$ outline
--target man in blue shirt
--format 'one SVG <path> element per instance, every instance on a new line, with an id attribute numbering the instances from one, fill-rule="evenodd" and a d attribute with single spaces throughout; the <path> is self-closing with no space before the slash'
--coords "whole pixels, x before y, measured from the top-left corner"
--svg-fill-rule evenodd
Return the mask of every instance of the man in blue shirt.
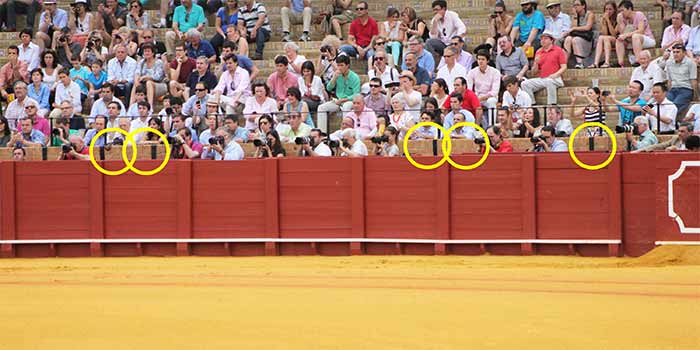
<path id="1" fill-rule="evenodd" d="M 700 80 L 700 23 L 691 29 L 686 46 L 686 51 L 689 56 L 694 59 L 695 62 L 698 66 L 698 80 Z"/>
<path id="2" fill-rule="evenodd" d="M 545 18 L 543 13 L 537 9 L 537 0 L 521 0 L 520 2 L 522 11 L 517 14 L 514 20 L 510 36 L 515 46 L 520 47 L 527 53 L 530 47 L 534 47 L 535 52 L 540 46 L 540 42 L 539 37 L 545 29 Z"/>
<path id="3" fill-rule="evenodd" d="M 210 147 L 212 152 L 214 152 L 214 160 L 242 160 L 244 157 L 244 152 L 241 146 L 233 140 L 234 134 L 228 127 L 222 126 L 217 129 L 216 132 L 217 137 L 223 137 L 223 144 L 219 143 L 211 144 Z"/>
<path id="4" fill-rule="evenodd" d="M 55 31 L 67 26 L 68 20 L 68 15 L 65 10 L 57 8 L 56 0 L 44 0 L 43 5 L 45 9 L 40 16 L 40 20 L 38 29 L 36 33 L 37 43 L 42 49 L 46 47 L 51 47 L 51 43 L 54 31 Z"/>
<path id="5" fill-rule="evenodd" d="M 602 97 L 602 102 L 606 107 L 606 112 L 615 112 L 615 105 L 619 111 L 619 118 L 618 125 L 631 125 L 634 121 L 635 117 L 642 115 L 642 107 L 647 106 L 647 101 L 640 97 L 640 95 L 644 88 L 643 83 L 638 80 L 635 80 L 628 85 L 628 97 L 620 101 L 616 99 L 614 95 L 611 95 L 607 97 Z M 613 103 L 611 104 L 607 102 L 608 98 Z"/>
<path id="6" fill-rule="evenodd" d="M 12 146 L 18 143 L 22 143 L 22 147 L 32 147 L 45 146 L 46 138 L 44 134 L 40 131 L 33 128 L 33 124 L 31 118 L 25 118 L 20 121 L 21 129 L 21 133 L 14 134 L 7 146 Z"/>
<path id="7" fill-rule="evenodd" d="M 97 133 L 105 128 L 107 121 L 107 117 L 103 115 L 99 115 L 95 117 L 92 129 L 88 130 L 83 140 L 86 145 L 90 146 L 90 144 Z M 103 133 L 95 142 L 95 146 L 99 147 L 103 147 L 106 143 L 107 137 L 106 133 Z"/>
<path id="8" fill-rule="evenodd" d="M 408 43 L 409 47 L 409 52 L 415 53 L 417 60 L 417 65 L 422 68 L 426 70 L 429 74 L 431 78 L 434 76 L 435 70 L 435 61 L 433 55 L 428 52 L 424 49 L 424 43 L 422 38 L 414 36 L 409 39 Z M 407 69 L 406 63 L 404 58 L 402 65 L 402 70 Z"/>
<path id="9" fill-rule="evenodd" d="M 186 46 L 187 55 L 192 58 L 196 59 L 198 57 L 203 56 L 207 57 L 209 63 L 216 63 L 216 53 L 212 45 L 206 40 L 201 39 L 201 33 L 196 29 L 193 28 L 187 31 L 187 39 L 188 43 Z"/>

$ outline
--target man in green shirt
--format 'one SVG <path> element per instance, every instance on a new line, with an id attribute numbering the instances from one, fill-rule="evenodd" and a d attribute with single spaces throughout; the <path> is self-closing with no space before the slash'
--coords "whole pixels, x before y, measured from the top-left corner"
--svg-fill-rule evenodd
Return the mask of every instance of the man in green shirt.
<path id="1" fill-rule="evenodd" d="M 350 70 L 350 58 L 346 55 L 341 55 L 336 58 L 337 69 L 334 74 L 332 79 L 326 84 L 327 91 L 334 91 L 336 97 L 318 107 L 317 122 L 318 127 L 324 132 L 328 132 L 328 112 L 337 112 L 341 110 L 345 113 L 349 112 L 352 107 L 352 100 L 354 96 L 360 93 L 360 88 L 361 82 L 359 76 L 354 72 Z"/>
<path id="2" fill-rule="evenodd" d="M 634 118 L 634 123 L 638 129 L 639 135 L 640 135 L 638 140 L 635 140 L 632 132 L 626 133 L 626 138 L 628 142 L 630 142 L 633 153 L 641 152 L 643 149 L 648 148 L 658 143 L 658 139 L 650 129 L 649 131 L 649 122 L 646 116 L 638 116 Z"/>

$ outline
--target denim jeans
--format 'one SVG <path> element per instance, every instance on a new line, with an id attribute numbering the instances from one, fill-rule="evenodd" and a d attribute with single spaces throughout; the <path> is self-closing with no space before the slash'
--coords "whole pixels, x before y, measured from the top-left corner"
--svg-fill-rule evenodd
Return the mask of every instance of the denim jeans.
<path id="1" fill-rule="evenodd" d="M 256 38 L 252 39 L 249 32 L 247 39 L 249 43 L 255 42 L 256 46 L 255 51 L 256 55 L 262 56 L 265 45 L 265 42 L 270 40 L 271 32 L 261 27 L 257 31 Z"/>
<path id="2" fill-rule="evenodd" d="M 694 93 L 693 89 L 683 88 L 671 88 L 667 94 L 667 98 L 673 102 L 676 106 L 678 110 L 678 116 L 677 120 L 682 120 L 680 113 L 684 112 L 689 105 L 693 97 Z"/>

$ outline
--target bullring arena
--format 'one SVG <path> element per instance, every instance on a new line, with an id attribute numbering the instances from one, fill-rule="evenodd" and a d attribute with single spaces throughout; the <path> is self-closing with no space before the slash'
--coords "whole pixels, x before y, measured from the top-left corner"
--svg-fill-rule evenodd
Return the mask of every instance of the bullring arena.
<path id="1" fill-rule="evenodd" d="M 649 89 L 642 94 L 637 70 L 680 55 L 684 65 L 700 64 L 700 1 L 644 1 L 628 2 L 531 0 L 456 0 L 444 1 L 206 0 L 158 1 L 0 0 L 0 332 L 0 350 L 31 349 L 533 349 L 583 349 L 700 350 L 700 143 L 700 109 L 697 76 L 686 89 L 672 68 L 659 77 L 643 70 Z M 497 20 L 534 8 L 550 18 L 546 30 L 536 34 L 538 44 L 513 46 L 511 55 L 523 53 L 523 74 L 506 74 L 498 60 L 509 48 L 482 45 L 504 37 L 489 27 Z M 572 45 L 555 79 L 533 70 L 556 37 L 550 16 L 558 9 L 571 15 L 571 26 L 585 27 L 591 10 L 597 24 L 630 14 L 643 34 L 621 25 L 604 40 L 599 26 L 557 41 L 552 47 Z M 484 79 L 474 78 L 485 62 L 519 92 L 509 107 L 505 102 L 506 83 L 496 82 L 496 96 L 481 95 Z M 366 15 L 397 29 L 373 34 L 369 46 L 361 44 L 349 19 Z M 122 49 L 139 64 L 142 90 L 112 75 L 123 68 Z M 444 40 L 429 26 L 451 12 L 465 29 Z M 684 43 L 668 45 L 666 30 L 685 22 L 685 36 L 671 32 Z M 601 43 L 581 55 L 581 41 L 590 30 Z M 655 104 L 617 101 L 645 94 L 664 97 Z M 42 56 L 34 70 L 21 66 L 25 56 L 35 49 Z M 302 71 L 295 90 L 277 88 L 296 70 Z M 531 91 L 539 78 L 562 81 L 557 86 Z M 467 56 L 474 59 L 462 75 L 451 73 Z M 75 59 L 59 51 L 75 43 L 81 47 Z M 89 52 L 104 39 L 104 61 Z M 42 87 L 47 101 L 33 101 L 31 92 Z M 58 9 L 71 14 L 65 29 L 61 28 Z M 370 45 L 377 60 L 371 66 L 363 56 Z M 64 75 L 67 87 L 62 91 L 51 77 Z M 225 31 L 222 20 L 241 23 L 236 30 Z M 322 100 L 315 99 L 313 84 L 320 85 Z M 302 19 L 308 12 L 312 19 L 310 31 Z M 684 105 L 677 88 L 691 95 Z M 66 59 L 64 72 L 52 61 Z M 92 83 L 103 69 L 105 82 Z M 204 80 L 223 85 L 223 94 Z M 369 103 L 386 103 L 376 113 Z M 673 106 L 673 119 L 660 114 Z M 81 98 L 71 95 L 70 88 L 81 89 Z M 435 125 L 434 135 L 418 136 Z M 250 19 L 266 11 L 266 20 Z M 252 38 L 251 29 L 268 40 Z M 422 95 L 414 105 L 410 93 Z M 37 15 L 33 27 L 27 12 Z M 642 36 L 656 38 L 652 46 Z"/>

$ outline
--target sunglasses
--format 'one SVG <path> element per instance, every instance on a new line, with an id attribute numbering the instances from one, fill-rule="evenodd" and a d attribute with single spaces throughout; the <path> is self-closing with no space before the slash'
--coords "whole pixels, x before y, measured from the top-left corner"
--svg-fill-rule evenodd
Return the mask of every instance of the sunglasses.
<path id="1" fill-rule="evenodd" d="M 143 36 L 144 39 L 148 39 L 152 38 L 152 36 Z"/>
<path id="2" fill-rule="evenodd" d="M 206 91 L 206 89 L 202 88 L 196 88 L 195 91 L 199 92 Z"/>
<path id="3" fill-rule="evenodd" d="M 376 42 L 375 45 L 383 45 L 386 43 L 384 42 Z"/>
<path id="4" fill-rule="evenodd" d="M 189 19 L 190 13 L 187 13 L 184 20 L 185 22 L 189 22 Z"/>
<path id="5" fill-rule="evenodd" d="M 28 109 L 35 109 L 36 107 L 37 106 L 29 105 L 31 106 L 26 106 L 23 108 Z"/>
<path id="6" fill-rule="evenodd" d="M 371 88 L 376 88 L 381 87 L 381 85 L 371 84 L 370 85 Z"/>
<path id="7" fill-rule="evenodd" d="M 494 13 L 498 15 L 503 14 L 503 11 L 495 11 Z"/>
<path id="8" fill-rule="evenodd" d="M 452 57 L 454 55 L 443 55 L 443 57 L 448 58 Z"/>
<path id="9" fill-rule="evenodd" d="M 367 9 L 363 7 L 362 7 L 358 7 L 357 6 L 356 11 L 362 11 Z"/>
<path id="10" fill-rule="evenodd" d="M 382 57 L 375 57 L 375 60 L 380 61 L 382 61 L 386 58 Z"/>

